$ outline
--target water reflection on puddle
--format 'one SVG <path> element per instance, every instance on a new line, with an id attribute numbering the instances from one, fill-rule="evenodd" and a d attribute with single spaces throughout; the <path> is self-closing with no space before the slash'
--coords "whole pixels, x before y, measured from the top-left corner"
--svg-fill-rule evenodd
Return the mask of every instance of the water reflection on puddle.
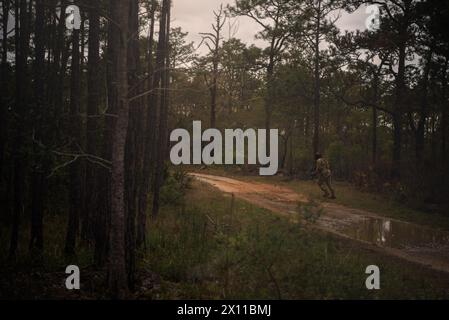
<path id="1" fill-rule="evenodd" d="M 365 217 L 355 222 L 344 225 L 340 231 L 346 235 L 352 238 L 376 244 L 380 246 L 400 249 L 418 247 L 437 247 L 449 244 L 449 233 L 431 228 L 409 223 L 385 219 L 368 217 Z"/>

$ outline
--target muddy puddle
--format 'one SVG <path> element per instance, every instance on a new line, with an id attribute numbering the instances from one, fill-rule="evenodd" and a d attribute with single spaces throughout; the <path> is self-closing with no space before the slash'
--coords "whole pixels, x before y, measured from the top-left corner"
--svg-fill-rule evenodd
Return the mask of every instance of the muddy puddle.
<path id="1" fill-rule="evenodd" d="M 445 232 L 418 225 L 404 222 L 386 219 L 370 217 L 360 217 L 359 221 L 354 222 L 337 226 L 338 231 L 353 239 L 359 240 L 375 244 L 379 246 L 401 249 L 424 248 L 434 248 L 449 245 L 449 234 Z"/>

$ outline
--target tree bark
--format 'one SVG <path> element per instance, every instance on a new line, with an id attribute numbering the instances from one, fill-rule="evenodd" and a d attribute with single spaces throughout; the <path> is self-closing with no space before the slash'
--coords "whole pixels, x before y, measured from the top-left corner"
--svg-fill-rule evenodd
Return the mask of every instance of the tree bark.
<path id="1" fill-rule="evenodd" d="M 136 261 L 136 218 L 139 204 L 138 197 L 141 184 L 143 157 L 143 130 L 145 113 L 143 107 L 142 99 L 138 98 L 130 102 L 130 115 L 127 139 L 127 147 L 125 159 L 127 171 L 126 176 L 127 206 L 127 227 L 126 231 L 127 253 L 127 266 L 128 282 L 130 289 L 134 289 Z M 129 16 L 129 31 L 130 37 L 128 43 L 128 70 L 129 94 L 132 97 L 139 95 L 142 87 L 141 80 L 140 48 L 139 39 L 139 0 L 131 0 Z"/>
<path id="2" fill-rule="evenodd" d="M 27 96 L 25 93 L 28 87 L 28 82 L 27 61 L 29 49 L 30 32 L 29 27 L 29 14 L 26 0 L 17 0 L 16 11 L 16 97 L 15 106 L 17 117 L 15 125 L 15 132 L 14 145 L 16 150 L 14 156 L 14 189 L 13 212 L 13 220 L 9 253 L 10 259 L 15 259 L 18 244 L 20 221 L 25 209 L 24 199 L 27 155 L 25 150 L 26 124 L 26 109 L 28 101 Z"/>
<path id="3" fill-rule="evenodd" d="M 265 103 L 265 127 L 266 131 L 267 151 L 269 151 L 270 142 L 270 135 L 271 123 L 273 108 L 273 103 L 274 97 L 273 86 L 274 76 L 275 60 L 274 47 L 273 47 L 275 39 L 273 38 L 269 61 L 267 68 L 267 92 L 264 103 Z"/>
<path id="4" fill-rule="evenodd" d="M 2 44 L 0 81 L 1 89 L 3 94 L 0 98 L 0 165 L 0 179 L 4 178 L 3 177 L 3 170 L 5 158 L 6 134 L 5 125 L 6 127 L 6 97 L 8 94 L 8 88 L 9 70 L 7 58 L 8 48 L 8 26 L 9 20 L 10 0 L 4 0 L 2 3 L 2 12 L 3 16 L 2 21 Z"/>
<path id="5" fill-rule="evenodd" d="M 163 184 L 164 176 L 164 168 L 166 156 L 166 151 L 168 123 L 168 99 L 169 71 L 168 56 L 170 16 L 171 0 L 164 0 L 163 2 L 160 26 L 159 39 L 157 58 L 157 69 L 161 70 L 160 77 L 161 91 L 160 89 L 159 127 L 159 131 L 157 143 L 157 161 L 155 175 L 155 183 L 153 201 L 152 215 L 154 219 L 157 217 L 160 207 L 160 190 Z"/>
<path id="6" fill-rule="evenodd" d="M 377 163 L 378 157 L 378 122 L 379 124 L 378 115 L 378 111 L 377 104 L 379 100 L 379 93 L 380 77 L 379 72 L 381 71 L 379 71 L 375 74 L 374 78 L 373 89 L 373 98 L 374 102 L 372 108 L 372 165 L 375 167 Z"/>
<path id="7" fill-rule="evenodd" d="M 47 114 L 44 109 L 45 103 L 45 75 L 44 71 L 45 59 L 44 28 L 45 30 L 45 12 L 43 0 L 36 0 L 36 7 L 35 32 L 35 44 L 34 79 L 35 101 L 33 114 L 34 118 L 33 124 L 34 140 L 44 143 L 43 123 L 46 121 L 42 118 Z M 32 200 L 31 231 L 29 247 L 31 252 L 35 252 L 39 255 L 42 255 L 43 247 L 43 221 L 44 199 L 46 192 L 46 186 L 44 174 L 48 161 L 43 153 L 43 149 L 41 151 L 35 142 L 33 148 L 36 159 L 33 166 L 32 179 Z"/>
<path id="8" fill-rule="evenodd" d="M 212 41 L 213 49 L 212 56 L 213 54 L 212 63 L 213 67 L 212 76 L 212 84 L 210 89 L 211 95 L 211 113 L 210 128 L 216 128 L 217 106 L 218 84 L 219 72 L 220 54 L 220 50 L 221 32 L 224 25 L 226 21 L 226 17 L 222 20 L 223 13 L 223 9 L 221 5 L 219 13 L 215 13 L 216 23 L 213 27 L 215 33 L 211 39 Z"/>
<path id="9" fill-rule="evenodd" d="M 153 61 L 154 57 L 153 51 L 154 43 L 155 13 L 156 9 L 156 2 L 152 0 L 150 16 L 150 28 L 149 35 L 148 52 L 147 56 L 148 60 L 148 74 L 147 89 L 150 93 L 148 99 L 144 131 L 144 157 L 143 170 L 142 185 L 139 191 L 139 203 L 137 229 L 137 247 L 139 248 L 145 245 L 146 237 L 147 214 L 148 206 L 148 195 L 150 191 L 151 185 L 153 149 L 153 145 L 156 119 L 157 114 L 156 107 L 152 102 L 154 101 L 153 85 L 154 77 L 154 65 Z"/>
<path id="10" fill-rule="evenodd" d="M 53 54 L 54 54 L 51 79 L 50 83 L 51 89 L 50 95 L 51 99 L 50 103 L 53 109 L 53 117 L 52 122 L 54 127 L 52 129 L 54 140 L 57 140 L 60 136 L 64 134 L 63 126 L 61 122 L 63 118 L 62 116 L 64 109 L 64 82 L 68 56 L 68 51 L 66 47 L 65 34 L 66 30 L 65 19 L 59 19 L 58 23 L 55 22 L 55 29 Z M 67 4 L 67 0 L 61 0 L 60 6 L 60 10 L 64 15 Z M 55 7 L 57 7 L 57 3 L 55 0 Z"/>
<path id="11" fill-rule="evenodd" d="M 320 44 L 321 30 L 321 1 L 318 1 L 317 15 L 316 20 L 315 40 L 314 47 L 314 55 L 315 53 L 314 62 L 314 126 L 313 145 L 313 149 L 314 155 L 320 152 L 320 114 L 321 92 L 321 87 L 320 64 Z"/>
<path id="12" fill-rule="evenodd" d="M 80 97 L 81 93 L 80 86 L 80 31 L 75 29 L 72 35 L 72 53 L 71 76 L 70 109 L 70 121 L 72 144 L 72 152 L 75 154 L 79 152 L 79 146 L 81 142 L 80 109 Z M 66 235 L 65 254 L 68 256 L 75 256 L 76 240 L 79 228 L 80 207 L 81 199 L 81 192 L 80 188 L 82 184 L 81 175 L 81 166 L 79 161 L 76 161 L 71 164 L 69 171 L 70 179 L 69 195 L 70 197 L 68 222 Z"/>
<path id="13" fill-rule="evenodd" d="M 419 119 L 415 134 L 415 158 L 417 170 L 421 170 L 423 167 L 424 154 L 425 142 L 425 126 L 427 121 L 428 115 L 428 95 L 429 77 L 430 73 L 433 54 L 432 50 L 429 50 L 426 60 L 422 82 L 421 89 L 421 98 Z"/>
<path id="14" fill-rule="evenodd" d="M 445 62 L 444 67 L 442 71 L 442 100 L 441 104 L 442 112 L 441 135 L 442 135 L 441 139 L 441 157 L 443 165 L 447 168 L 447 162 L 448 158 L 447 153 L 447 146 L 449 117 L 447 95 L 448 83 L 447 79 L 447 75 L 449 63 L 449 56 L 445 58 Z M 444 171 L 447 172 L 447 169 Z"/>
<path id="15" fill-rule="evenodd" d="M 118 98 L 117 86 L 118 48 L 115 44 L 120 43 L 120 36 L 117 32 L 116 26 L 110 21 L 108 25 L 107 69 L 107 115 L 105 118 L 105 123 L 104 138 L 102 142 L 102 158 L 112 162 L 112 146 L 111 142 L 114 137 L 115 119 L 112 115 L 117 114 Z M 111 171 L 103 168 L 99 173 L 99 187 L 101 188 L 99 194 L 98 228 L 96 231 L 96 236 L 94 258 L 95 264 L 99 267 L 104 266 L 107 261 L 110 239 L 111 203 L 112 195 L 111 184 L 112 182 Z M 111 9 L 114 4 L 114 0 L 110 0 Z"/>
<path id="16" fill-rule="evenodd" d="M 403 104 L 405 88 L 405 60 L 406 56 L 405 47 L 405 43 L 400 45 L 399 50 L 399 62 L 396 86 L 396 96 L 394 108 L 392 115 L 393 117 L 393 156 L 392 171 L 391 175 L 393 179 L 399 179 L 401 176 L 401 165 L 402 143 L 403 108 Z"/>
<path id="17" fill-rule="evenodd" d="M 98 146 L 98 113 L 100 101 L 100 90 L 101 86 L 100 69 L 100 50 L 99 46 L 100 38 L 100 19 L 98 9 L 98 5 L 93 5 L 88 12 L 89 25 L 88 44 L 88 58 L 87 81 L 87 89 L 88 93 L 87 102 L 87 111 L 86 152 L 91 155 L 96 155 Z M 85 197 L 84 210 L 84 215 L 82 225 L 82 235 L 84 239 L 91 240 L 96 240 L 97 235 L 95 231 L 99 230 L 96 227 L 98 221 L 97 208 L 98 210 L 97 201 L 98 194 L 97 191 L 97 171 L 94 164 L 87 162 L 86 165 L 85 190 L 89 190 Z"/>
<path id="18" fill-rule="evenodd" d="M 110 251 L 109 260 L 109 289 L 114 298 L 123 298 L 126 294 L 128 289 L 126 275 L 125 237 L 125 160 L 126 142 L 129 120 L 127 58 L 128 44 L 128 21 L 130 5 L 130 0 L 111 0 L 111 17 L 114 22 L 113 32 L 120 34 L 119 41 L 109 44 L 115 47 L 115 51 L 117 55 L 116 63 L 117 95 L 116 99 L 117 109 L 117 117 L 115 122 L 112 146 L 112 189 L 111 212 Z"/>

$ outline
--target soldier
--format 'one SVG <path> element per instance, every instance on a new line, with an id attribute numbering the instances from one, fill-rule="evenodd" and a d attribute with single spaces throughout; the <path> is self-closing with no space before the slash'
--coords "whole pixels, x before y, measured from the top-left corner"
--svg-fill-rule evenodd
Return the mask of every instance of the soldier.
<path id="1" fill-rule="evenodd" d="M 331 199 L 336 199 L 335 193 L 332 187 L 331 183 L 332 177 L 332 173 L 330 169 L 330 166 L 327 160 L 323 158 L 322 154 L 316 154 L 315 158 L 316 162 L 316 168 L 314 174 L 318 179 L 318 184 L 320 188 L 324 193 L 324 197 L 328 197 Z"/>

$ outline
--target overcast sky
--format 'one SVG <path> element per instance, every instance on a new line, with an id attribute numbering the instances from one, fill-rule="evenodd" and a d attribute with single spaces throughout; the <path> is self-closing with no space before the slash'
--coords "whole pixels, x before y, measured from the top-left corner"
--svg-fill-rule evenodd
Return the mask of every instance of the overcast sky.
<path id="1" fill-rule="evenodd" d="M 193 41 L 198 44 L 201 40 L 200 32 L 207 32 L 211 30 L 211 25 L 214 19 L 213 11 L 219 9 L 221 2 L 225 6 L 228 4 L 234 4 L 235 0 L 179 0 L 174 2 L 172 17 L 172 25 L 175 27 L 181 27 L 183 31 L 189 33 L 188 40 Z M 260 40 L 256 40 L 254 36 L 260 30 L 260 26 L 249 18 L 243 17 L 238 17 L 236 23 L 238 30 L 235 37 L 239 38 L 244 42 L 248 44 L 255 44 L 262 47 L 266 45 Z M 365 22 L 369 15 L 365 13 L 365 8 L 362 8 L 352 14 L 348 14 L 342 11 L 341 17 L 337 24 L 340 29 L 345 30 L 353 30 L 365 28 Z M 228 38 L 229 31 L 229 25 L 225 30 L 225 38 Z"/>

